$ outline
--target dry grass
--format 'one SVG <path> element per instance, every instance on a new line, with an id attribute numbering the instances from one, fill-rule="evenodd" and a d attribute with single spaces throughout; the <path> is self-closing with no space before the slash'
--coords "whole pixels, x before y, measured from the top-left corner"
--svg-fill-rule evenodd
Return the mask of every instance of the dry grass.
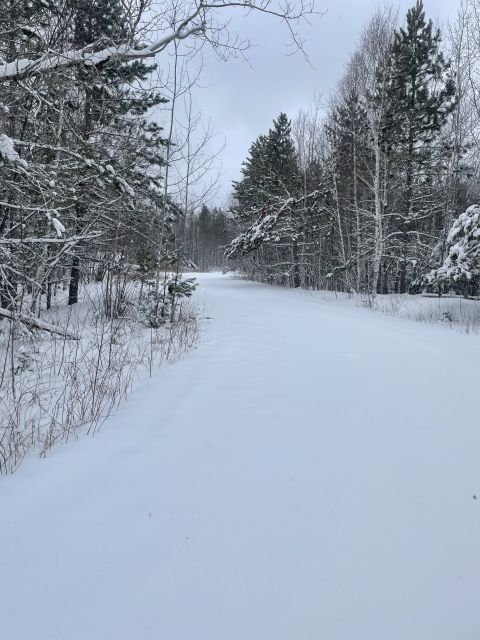
<path id="1" fill-rule="evenodd" d="M 480 302 L 476 300 L 467 300 L 459 297 L 447 298 L 437 298 L 418 296 L 410 296 L 390 295 L 388 296 L 379 296 L 374 299 L 365 297 L 360 303 L 361 306 L 392 316 L 427 324 L 442 326 L 469 334 L 480 334 Z"/>
<path id="2" fill-rule="evenodd" d="M 66 442 L 82 433 L 95 434 L 105 421 L 126 397 L 137 379 L 149 375 L 163 363 L 173 363 L 195 346 L 199 335 L 199 312 L 193 303 L 182 301 L 177 307 L 174 321 L 158 329 L 149 329 L 133 318 L 109 319 L 99 311 L 102 304 L 90 301 L 83 313 L 76 315 L 59 310 L 50 313 L 49 321 L 62 327 L 65 331 L 81 335 L 80 340 L 71 340 L 58 335 L 27 331 L 22 326 L 4 322 L 1 327 L 0 361 L 0 473 L 9 473 L 15 470 L 28 452 L 35 451 L 44 456 L 57 442 Z"/>

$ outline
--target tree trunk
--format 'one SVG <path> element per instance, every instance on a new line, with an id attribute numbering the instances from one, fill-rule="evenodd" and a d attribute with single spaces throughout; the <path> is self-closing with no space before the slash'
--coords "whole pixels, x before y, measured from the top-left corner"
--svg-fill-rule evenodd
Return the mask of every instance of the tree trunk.
<path id="1" fill-rule="evenodd" d="M 376 135 L 375 146 L 375 167 L 374 186 L 375 208 L 374 250 L 373 267 L 373 273 L 371 289 L 371 295 L 375 297 L 379 289 L 379 282 L 380 268 L 383 250 L 383 206 L 381 190 L 381 152 L 380 143 L 378 139 L 378 135 Z"/>
<path id="2" fill-rule="evenodd" d="M 68 305 L 72 305 L 78 303 L 78 296 L 80 277 L 80 270 L 79 266 L 80 262 L 78 257 L 74 256 L 72 261 L 72 265 L 70 275 Z"/>
<path id="3" fill-rule="evenodd" d="M 301 282 L 300 269 L 299 258 L 298 241 L 296 238 L 293 242 L 293 249 L 294 271 L 294 288 L 301 288 Z"/>

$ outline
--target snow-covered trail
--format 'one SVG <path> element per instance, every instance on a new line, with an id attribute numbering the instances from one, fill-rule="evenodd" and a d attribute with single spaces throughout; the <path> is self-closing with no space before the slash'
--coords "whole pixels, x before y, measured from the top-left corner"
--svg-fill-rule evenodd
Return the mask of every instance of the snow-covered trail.
<path id="1" fill-rule="evenodd" d="M 0 481 L 0 637 L 10 640 L 344 640 L 471 640 L 480 638 L 480 431 L 478 412 L 480 339 L 376 314 L 303 292 L 258 285 L 213 274 L 200 277 L 210 319 L 199 348 L 180 364 L 164 368 L 132 395 L 117 416 L 110 419 L 98 436 L 57 448 L 47 461 L 29 459 L 16 474 Z"/>

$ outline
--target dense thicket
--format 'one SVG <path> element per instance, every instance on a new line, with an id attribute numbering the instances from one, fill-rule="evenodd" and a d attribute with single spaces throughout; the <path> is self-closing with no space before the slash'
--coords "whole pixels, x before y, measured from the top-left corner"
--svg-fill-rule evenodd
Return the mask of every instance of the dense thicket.
<path id="1" fill-rule="evenodd" d="M 448 29 L 448 38 L 442 43 L 440 32 L 426 16 L 420 0 L 407 13 L 403 25 L 398 27 L 392 10 L 380 10 L 365 28 L 336 91 L 328 105 L 315 104 L 310 110 L 299 113 L 292 125 L 283 113 L 274 123 L 273 128 L 254 142 L 243 166 L 241 180 L 234 185 L 236 237 L 226 253 L 251 277 L 278 284 L 374 293 L 414 292 L 425 286 L 433 288 L 452 286 L 463 292 L 477 293 L 478 283 L 474 270 L 467 275 L 439 268 L 452 252 L 452 222 L 478 196 L 477 147 L 478 117 L 475 98 L 478 61 L 465 41 L 479 41 L 478 0 L 470 0 L 463 5 L 457 22 Z"/>
<path id="2" fill-rule="evenodd" d="M 32 309 L 39 308 L 43 295 L 48 305 L 58 283 L 68 288 L 68 304 L 77 303 L 80 278 L 93 277 L 100 279 L 126 269 L 127 265 L 138 262 L 136 254 L 150 249 L 162 262 L 168 250 L 173 220 L 169 219 L 171 205 L 164 198 L 161 182 L 166 143 L 159 127 L 148 118 L 149 110 L 162 102 L 162 97 L 150 87 L 149 77 L 155 66 L 139 60 L 127 63 L 117 61 L 110 64 L 80 65 L 68 70 L 3 82 L 0 128 L 3 133 L 0 143 L 0 298 L 3 309 L 20 309 L 26 296 Z M 53 3 L 10 0 L 0 19 L 2 60 L 34 58 L 46 47 L 59 50 L 88 48 L 93 53 L 110 44 L 127 41 L 135 42 L 131 16 L 119 0 L 65 0 Z"/>

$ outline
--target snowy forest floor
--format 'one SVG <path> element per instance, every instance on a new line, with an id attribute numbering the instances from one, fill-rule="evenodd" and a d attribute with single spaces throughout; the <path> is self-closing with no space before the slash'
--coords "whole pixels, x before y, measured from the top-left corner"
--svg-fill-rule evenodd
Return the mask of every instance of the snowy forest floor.
<path id="1" fill-rule="evenodd" d="M 182 361 L 157 371 L 142 383 L 96 436 L 55 447 L 46 462 L 30 456 L 16 473 L 0 480 L 0 626 L 7 640 L 122 640 L 160 638 L 173 640 L 472 640 L 480 637 L 480 433 L 477 404 L 480 337 L 365 310 L 354 302 L 302 291 L 276 288 L 214 274 L 200 275 L 199 303 L 205 301 L 208 319 L 198 348 Z"/>
<path id="2" fill-rule="evenodd" d="M 199 333 L 200 309 L 184 300 L 176 305 L 173 323 L 170 310 L 163 323 L 156 328 L 149 328 L 141 305 L 146 303 L 139 296 L 140 284 L 136 281 L 125 283 L 125 289 L 115 299 L 124 301 L 124 313 L 109 319 L 105 312 L 105 291 L 99 283 L 84 286 L 82 298 L 76 305 L 68 306 L 60 293 L 49 311 L 42 310 L 39 321 L 55 329 L 54 333 L 46 331 L 30 331 L 24 324 L 4 321 L 0 324 L 0 475 L 14 471 L 27 455 L 34 451 L 44 456 L 56 444 L 77 438 L 86 433 L 94 434 L 123 401 L 136 383 L 149 375 L 163 363 L 173 363 L 195 346 Z"/>

